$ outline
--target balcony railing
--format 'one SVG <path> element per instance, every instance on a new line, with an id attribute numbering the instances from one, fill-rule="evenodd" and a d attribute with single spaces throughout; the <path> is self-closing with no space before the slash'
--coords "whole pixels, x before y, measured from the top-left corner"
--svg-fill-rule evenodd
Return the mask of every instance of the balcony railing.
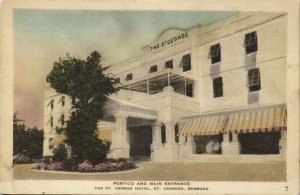
<path id="1" fill-rule="evenodd" d="M 192 92 L 193 84 L 194 79 L 188 75 L 184 73 L 170 69 L 165 69 L 165 70 L 158 72 L 151 73 L 142 78 L 126 81 L 122 83 L 117 84 L 116 87 L 120 89 L 124 89 L 132 91 L 140 92 L 145 93 L 149 95 L 155 94 L 163 91 L 163 89 L 167 86 L 171 86 L 173 87 L 175 92 L 188 96 L 192 97 L 193 96 Z"/>

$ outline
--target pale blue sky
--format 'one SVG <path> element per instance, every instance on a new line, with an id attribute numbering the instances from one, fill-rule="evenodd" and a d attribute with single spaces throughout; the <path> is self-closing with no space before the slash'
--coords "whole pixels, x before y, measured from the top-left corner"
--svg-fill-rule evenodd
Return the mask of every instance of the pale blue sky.
<path id="1" fill-rule="evenodd" d="M 154 41 L 161 32 L 170 27 L 187 28 L 197 25 L 208 25 L 229 17 L 237 12 L 215 12 L 193 11 L 107 11 L 43 10 L 27 10 L 21 9 L 14 11 L 14 58 L 15 70 L 14 109 L 19 111 L 20 117 L 24 119 L 26 124 L 33 126 L 43 127 L 43 103 L 45 79 L 53 64 L 60 57 L 64 57 L 67 52 L 75 57 L 86 58 L 92 51 L 96 50 L 101 53 L 106 63 L 110 63 L 130 56 L 140 52 L 140 49 Z"/>

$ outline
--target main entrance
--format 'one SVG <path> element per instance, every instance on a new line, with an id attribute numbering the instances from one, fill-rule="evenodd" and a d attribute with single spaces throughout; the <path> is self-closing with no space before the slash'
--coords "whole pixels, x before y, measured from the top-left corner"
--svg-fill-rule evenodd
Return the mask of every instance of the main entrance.
<path id="1" fill-rule="evenodd" d="M 129 142 L 130 148 L 129 152 L 130 158 L 132 160 L 138 161 L 137 160 L 143 161 L 150 160 L 151 156 L 151 152 L 152 134 L 152 127 L 149 125 L 143 125 L 139 126 L 131 127 L 128 128 L 129 134 Z"/>

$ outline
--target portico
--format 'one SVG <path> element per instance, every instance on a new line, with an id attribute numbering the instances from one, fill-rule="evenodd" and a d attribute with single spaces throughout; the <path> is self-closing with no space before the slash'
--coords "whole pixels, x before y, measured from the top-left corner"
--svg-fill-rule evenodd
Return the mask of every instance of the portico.
<path id="1" fill-rule="evenodd" d="M 104 119 L 114 122 L 116 124 L 112 130 L 112 140 L 110 156 L 112 158 L 129 158 L 130 143 L 129 142 L 129 134 L 128 127 L 133 126 L 145 125 L 153 123 L 153 121 L 157 120 L 158 116 L 157 111 L 146 108 L 141 106 L 133 105 L 128 102 L 113 99 L 109 97 L 108 98 L 104 107 Z M 132 120 L 130 124 L 128 124 L 128 119 Z"/>

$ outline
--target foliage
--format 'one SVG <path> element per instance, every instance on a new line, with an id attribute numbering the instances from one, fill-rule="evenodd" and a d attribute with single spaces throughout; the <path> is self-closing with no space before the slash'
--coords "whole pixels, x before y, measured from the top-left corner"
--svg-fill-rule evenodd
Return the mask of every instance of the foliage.
<path id="1" fill-rule="evenodd" d="M 64 144 L 60 144 L 57 149 L 56 147 L 53 151 L 53 160 L 56 161 L 62 161 L 67 159 L 67 149 Z"/>
<path id="2" fill-rule="evenodd" d="M 13 164 L 21 164 L 30 163 L 30 158 L 21 154 L 18 154 L 14 156 L 13 159 Z"/>
<path id="3" fill-rule="evenodd" d="M 125 170 L 132 169 L 136 168 L 136 165 L 133 163 L 129 161 L 124 161 L 115 163 L 109 162 L 101 163 L 97 165 L 93 168 L 93 171 L 98 172 L 103 172 L 120 171 Z"/>
<path id="4" fill-rule="evenodd" d="M 98 162 L 103 162 L 106 158 L 107 149 L 103 142 L 98 139 L 97 134 L 97 122 L 102 116 L 102 108 L 107 96 L 115 92 L 114 84 L 117 82 L 114 78 L 104 74 L 107 67 L 103 67 L 100 63 L 101 59 L 101 55 L 96 51 L 89 55 L 86 60 L 77 59 L 68 55 L 63 59 L 60 58 L 58 62 L 55 62 L 53 68 L 47 77 L 47 83 L 59 93 L 67 94 L 72 100 L 72 112 L 69 121 L 66 121 L 67 125 L 65 129 L 60 129 L 67 137 L 65 141 L 72 149 L 72 153 L 73 157 L 80 162 L 87 160 L 94 164 Z"/>
<path id="5" fill-rule="evenodd" d="M 19 119 L 17 116 L 18 112 L 14 113 L 13 122 L 13 154 L 15 155 L 20 154 L 28 157 L 31 159 L 37 159 L 41 157 L 42 156 L 43 144 L 44 135 L 43 130 L 41 130 L 36 127 L 31 128 L 27 127 L 26 126 L 23 122 L 23 120 Z"/>
<path id="6" fill-rule="evenodd" d="M 43 161 L 37 164 L 32 167 L 34 169 L 42 170 L 61 171 L 72 171 L 72 172 L 76 171 L 83 172 L 107 172 L 120 171 L 132 169 L 136 168 L 136 165 L 128 160 L 129 159 L 109 159 L 108 161 L 97 164 L 95 166 L 90 162 L 87 160 L 77 165 L 77 161 L 73 159 L 67 159 L 67 160 L 60 162 L 57 161 L 53 162 L 47 161 Z"/>
<path id="7" fill-rule="evenodd" d="M 54 161 L 56 162 L 51 163 L 46 166 L 46 170 L 56 171 L 60 171 L 63 170 L 63 164 L 64 163 L 60 162 Z"/>
<path id="8" fill-rule="evenodd" d="M 67 160 L 63 161 L 63 169 L 67 171 L 73 171 L 71 172 L 77 171 L 78 165 L 77 161 L 73 159 L 65 159 Z"/>
<path id="9" fill-rule="evenodd" d="M 82 163 L 78 165 L 78 170 L 82 172 L 91 172 L 93 170 L 93 166 L 90 162 L 86 160 L 87 161 L 85 161 Z"/>

